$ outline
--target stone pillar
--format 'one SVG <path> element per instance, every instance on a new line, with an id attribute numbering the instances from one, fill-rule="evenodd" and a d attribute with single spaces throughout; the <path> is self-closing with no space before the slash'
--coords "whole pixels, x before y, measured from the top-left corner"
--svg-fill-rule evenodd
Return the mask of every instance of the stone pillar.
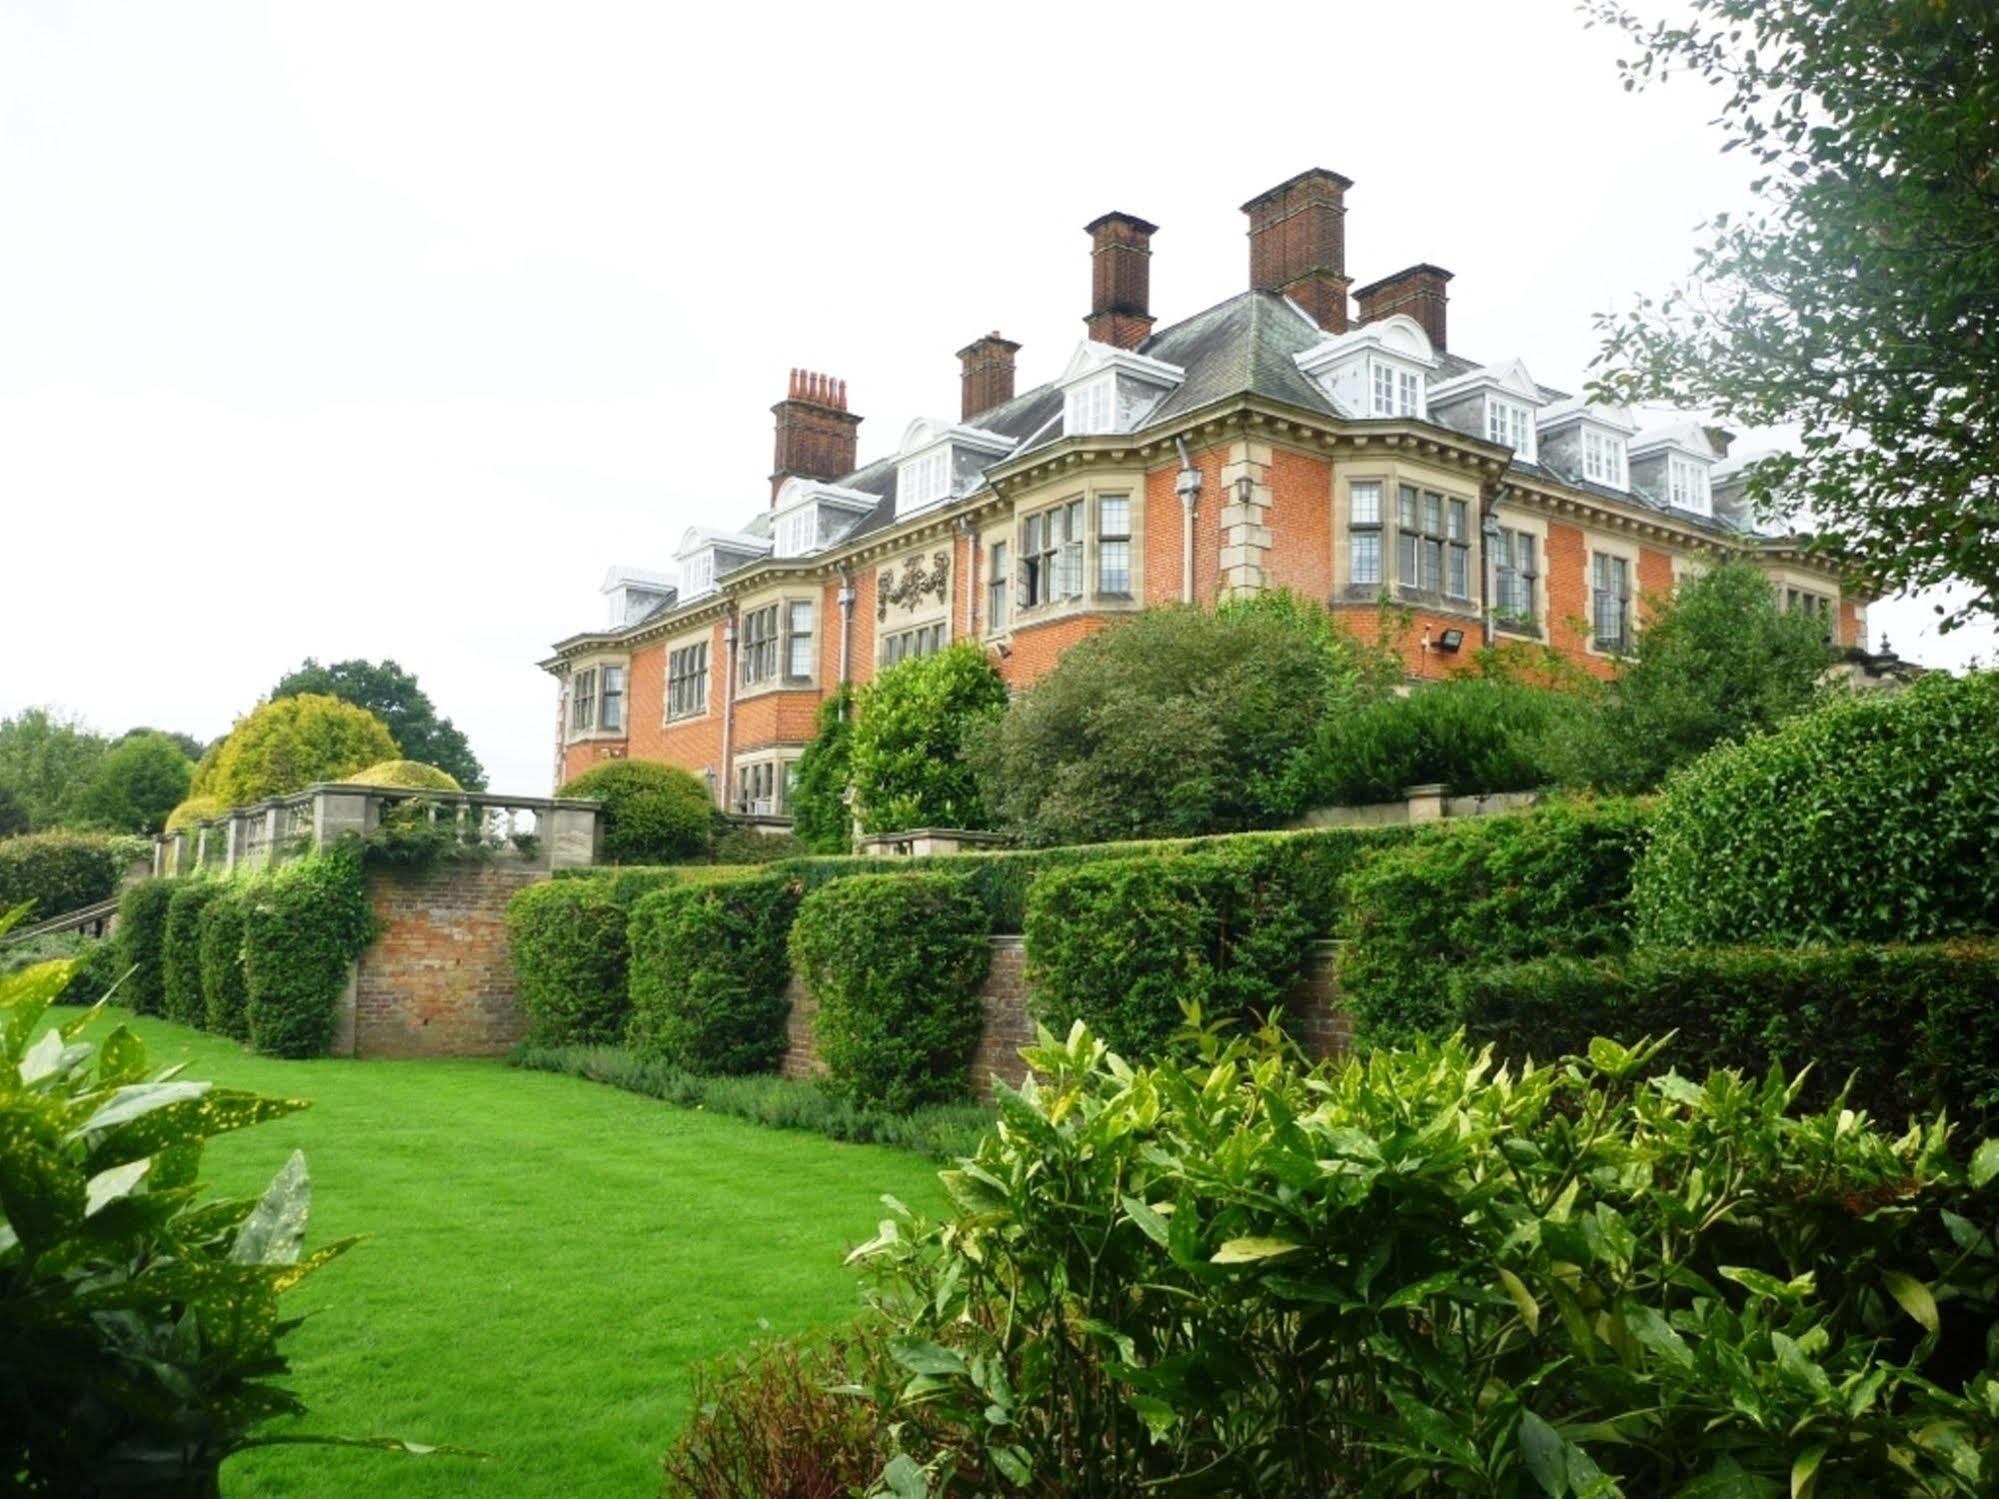
<path id="1" fill-rule="evenodd" d="M 1447 787 L 1441 783 L 1406 786 L 1403 793 L 1408 805 L 1408 820 L 1411 824 L 1442 820 L 1445 815 L 1445 802 Z"/>
<path id="2" fill-rule="evenodd" d="M 154 877 L 161 877 L 166 871 L 166 862 L 168 846 L 167 840 L 162 836 L 156 836 L 154 843 L 152 862 L 152 873 Z"/>
<path id="3" fill-rule="evenodd" d="M 185 872 L 188 848 L 188 835 L 184 829 L 175 833 L 172 838 L 171 857 L 168 870 L 169 874 L 178 875 Z"/>
<path id="4" fill-rule="evenodd" d="M 1273 538 L 1266 522 L 1272 498 L 1267 479 L 1273 452 L 1267 443 L 1237 441 L 1230 446 L 1228 462 L 1220 469 L 1221 509 L 1219 516 L 1222 543 L 1219 561 L 1222 597 L 1247 597 L 1264 591 L 1268 581 L 1264 562 Z"/>
<path id="5" fill-rule="evenodd" d="M 550 868 L 583 867 L 599 862 L 601 841 L 601 818 L 599 804 L 594 802 L 566 800 L 551 804 L 546 814 L 546 831 L 542 840 L 544 857 Z"/>
<path id="6" fill-rule="evenodd" d="M 364 835 L 376 826 L 379 813 L 379 799 L 363 788 L 334 785 L 320 785 L 312 788 L 313 805 L 313 843 L 316 850 L 326 850 L 348 833 Z"/>

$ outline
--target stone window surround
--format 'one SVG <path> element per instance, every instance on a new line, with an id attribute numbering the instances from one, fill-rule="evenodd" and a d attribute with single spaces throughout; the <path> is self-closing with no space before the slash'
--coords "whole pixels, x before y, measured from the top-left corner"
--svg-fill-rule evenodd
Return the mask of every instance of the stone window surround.
<path id="1" fill-rule="evenodd" d="M 601 741 L 622 741 L 628 737 L 631 718 L 631 675 L 629 654 L 599 652 L 575 660 L 565 681 L 562 696 L 563 733 L 565 745 Z M 606 730 L 593 723 L 589 728 L 579 728 L 573 725 L 573 689 L 577 678 L 582 672 L 595 671 L 599 673 L 593 717 L 601 717 L 602 692 L 601 673 L 606 666 L 624 671 L 624 712 L 621 727 Z"/>
<path id="2" fill-rule="evenodd" d="M 737 636 L 728 667 L 736 676 L 733 701 L 739 704 L 771 693 L 816 688 L 825 658 L 824 600 L 820 589 L 791 587 L 755 595 L 739 601 L 737 613 Z M 769 680 L 747 685 L 740 681 L 743 621 L 756 612 L 774 605 L 778 606 L 777 673 Z M 813 605 L 813 674 L 802 678 L 787 675 L 790 651 L 790 605 L 795 602 Z M 712 709 L 716 688 L 715 663 L 711 646 L 709 701 Z M 733 798 L 733 780 L 729 791 Z"/>
<path id="3" fill-rule="evenodd" d="M 980 621 L 980 637 L 999 642 L 1015 630 L 1084 614 L 1138 610 L 1145 598 L 1146 474 L 1143 469 L 1123 469 L 1090 476 L 1079 483 L 1071 477 L 1044 487 L 1031 496 L 1018 499 L 1003 519 L 981 528 L 977 536 L 982 556 L 989 556 L 993 541 L 1006 541 L 1012 588 L 1007 619 L 996 627 L 988 615 Z M 1078 499 L 1083 500 L 1083 590 L 1079 596 L 1021 607 L 1018 592 L 1023 563 L 1022 538 L 1026 518 Z M 1098 500 L 1105 495 L 1123 496 L 1129 499 L 1130 553 L 1130 593 L 1100 595 L 1093 590 L 1099 567 L 1098 540 Z"/>
<path id="4" fill-rule="evenodd" d="M 1643 593 L 1640 570 L 1641 546 L 1637 541 L 1627 541 L 1596 531 L 1584 530 L 1585 556 L 1583 585 L 1585 604 L 1583 643 L 1587 655 L 1611 661 L 1625 659 L 1630 653 L 1599 649 L 1594 625 L 1596 558 L 1599 554 L 1622 559 L 1627 563 L 1630 592 L 1626 625 L 1627 645 L 1634 648 L 1644 623 Z"/>
<path id="5" fill-rule="evenodd" d="M 734 755 L 724 789 L 728 810 L 735 811 L 738 803 L 737 788 L 742 770 L 769 763 L 773 768 L 772 815 L 784 815 L 787 804 L 786 789 L 786 773 L 802 756 L 806 746 L 798 744 L 764 746 Z"/>
<path id="6" fill-rule="evenodd" d="M 1374 602 L 1386 594 L 1396 602 L 1419 603 L 1428 611 L 1475 615 L 1478 607 L 1476 582 L 1485 563 L 1479 494 L 1460 475 L 1389 457 L 1342 461 L 1334 465 L 1334 523 L 1332 527 L 1334 594 L 1335 600 Z M 1402 583 L 1397 575 L 1398 487 L 1405 484 L 1467 504 L 1469 599 L 1441 593 L 1432 594 Z M 1382 485 L 1381 583 L 1354 585 L 1351 580 L 1349 542 L 1350 484 L 1374 482 Z"/>
<path id="7" fill-rule="evenodd" d="M 691 632 L 667 638 L 662 644 L 661 663 L 661 726 L 677 726 L 706 720 L 716 711 L 718 656 L 719 649 L 715 631 L 711 624 Z M 701 711 L 676 715 L 670 709 L 670 678 L 672 658 L 675 652 L 697 645 L 707 645 L 706 684 L 703 696 L 703 706 Z"/>
<path id="8" fill-rule="evenodd" d="M 1550 604 L 1547 517 L 1539 513 L 1511 508 L 1495 508 L 1494 516 L 1499 526 L 1534 538 L 1536 570 L 1533 580 L 1534 616 L 1530 621 L 1509 620 L 1498 615 L 1496 600 L 1498 595 L 1496 573 L 1491 582 L 1495 629 L 1512 636 L 1544 640 Z"/>

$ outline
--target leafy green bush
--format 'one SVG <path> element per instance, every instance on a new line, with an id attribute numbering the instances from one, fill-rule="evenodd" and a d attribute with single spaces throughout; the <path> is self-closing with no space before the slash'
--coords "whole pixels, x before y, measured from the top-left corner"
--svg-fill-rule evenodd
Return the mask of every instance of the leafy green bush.
<path id="1" fill-rule="evenodd" d="M 188 1025 L 201 1025 L 207 1020 L 200 950 L 200 923 L 205 910 L 224 888 L 218 880 L 197 878 L 174 882 L 163 933 L 161 959 L 162 1012 L 166 1018 Z"/>
<path id="2" fill-rule="evenodd" d="M 1344 633 L 1324 607 L 1281 594 L 1209 608 L 1153 607 L 1107 627 L 1072 648 L 975 738 L 972 754 L 985 798 L 1000 824 L 1028 844 L 1050 845 L 1198 835 L 1270 826 L 1311 805 L 1314 739 L 1322 722 L 1386 691 L 1382 655 Z"/>
<path id="3" fill-rule="evenodd" d="M 1296 889 L 1247 849 L 1228 853 L 1157 855 L 1052 868 L 1037 876 L 1029 892 L 1026 926 L 1027 978 L 1036 1018 L 1065 1030 L 1081 1019 L 1124 1055 L 1150 1057 L 1162 1052 L 1193 1006 L 1206 1021 L 1231 1020 L 1252 1012 L 1273 1015 L 1306 957 L 1314 923 Z"/>
<path id="4" fill-rule="evenodd" d="M 978 989 L 991 959 L 984 912 L 960 882 L 940 874 L 914 873 L 894 876 L 858 876 L 823 887 L 804 898 L 790 932 L 790 959 L 817 1005 L 814 1033 L 832 1092 L 859 1104 L 904 1111 L 918 1104 L 962 1098 L 968 1091 L 970 1054 L 983 1024 Z"/>
<path id="5" fill-rule="evenodd" d="M 265 702 L 236 723 L 211 760 L 207 755 L 196 768 L 190 795 L 218 798 L 228 806 L 240 806 L 303 789 L 312 783 L 340 781 L 359 769 L 398 757 L 398 747 L 383 723 L 367 710 L 329 695 L 308 693 Z"/>
<path id="6" fill-rule="evenodd" d="M 244 913 L 244 963 L 250 1043 L 259 1053 L 292 1058 L 324 1056 L 332 1033 L 336 1002 L 345 985 L 350 965 L 373 937 L 375 928 L 359 848 L 345 843 L 274 871 L 249 885 Z"/>
<path id="7" fill-rule="evenodd" d="M 110 835 L 55 830 L 0 839 L 0 911 L 26 901 L 34 903 L 30 922 L 52 919 L 111 898 L 118 890 L 121 877 L 141 846 L 134 840 Z"/>
<path id="8" fill-rule="evenodd" d="M 1783 1078 L 1647 1076 L 1651 1054 L 1600 1040 L 1570 1063 L 1499 1073 L 1457 1040 L 1304 1068 L 1244 1041 L 1191 1063 L 1130 1068 L 1081 1032 L 1030 1051 L 1036 1087 L 1000 1095 L 1000 1123 L 961 1170 L 944 1174 L 954 1211 L 940 1226 L 894 1218 L 857 1256 L 873 1265 L 891 1355 L 909 1375 L 882 1416 L 902 1447 L 890 1469 L 935 1493 L 1482 1494 L 1507 1499 L 1570 1494 L 1973 1494 L 1999 1464 L 1999 1403 L 1985 1352 L 1998 1331 L 1999 1142 L 1986 1142 L 1959 1168 L 1940 1122 L 1891 1137 L 1849 1113 L 1800 1113 Z"/>
<path id="9" fill-rule="evenodd" d="M 1628 794 L 1658 787 L 1669 772 L 1720 743 L 1766 730 L 1808 707 L 1835 653 L 1824 640 L 1822 622 L 1808 612 L 1782 610 L 1768 574 L 1751 562 L 1738 559 L 1687 575 L 1638 632 L 1633 655 L 1623 661 L 1592 712 L 1569 715 L 1555 723 L 1540 753 L 1554 779 L 1565 785 Z"/>
<path id="10" fill-rule="evenodd" d="M 1601 1035 L 1631 1042 L 1644 1032 L 1674 1032 L 1673 1053 L 1704 1066 L 1728 1066 L 1758 1075 L 1773 1064 L 1792 1069 L 1811 1063 L 1806 1097 L 1827 1101 L 1853 1080 L 1851 1100 L 1888 1124 L 1945 1111 L 1954 1120 L 1999 1120 L 1999 946 L 1966 943 L 1919 946 L 1838 945 L 1791 948 L 1635 949 L 1623 955 L 1593 959 L 1554 958 L 1461 973 L 1456 984 L 1468 1033 L 1513 1057 L 1562 1055 Z"/>
<path id="11" fill-rule="evenodd" d="M 845 854 L 852 848 L 853 816 L 846 799 L 851 777 L 853 691 L 844 683 L 818 707 L 814 735 L 796 764 L 796 779 L 787 796 L 787 806 L 793 818 L 795 836 L 805 846 L 799 851 L 821 854 Z"/>
<path id="12" fill-rule="evenodd" d="M 245 885 L 225 883 L 199 915 L 198 952 L 203 1002 L 203 1027 L 213 1033 L 243 1042 L 249 1039 L 247 979 L 244 968 L 245 915 L 248 893 Z"/>
<path id="13" fill-rule="evenodd" d="M 340 1439 L 252 1434 L 269 1417 L 303 1412 L 301 1401 L 275 1379 L 289 1370 L 280 1342 L 298 1321 L 282 1314 L 280 1296 L 355 1242 L 343 1239 L 302 1255 L 311 1193 L 305 1159 L 296 1151 L 258 1200 L 200 1200 L 201 1152 L 208 1137 L 292 1113 L 305 1105 L 175 1078 L 150 1064 L 143 1042 L 121 1025 L 97 1044 L 78 1039 L 95 1011 L 45 1029 L 46 1007 L 76 976 L 75 961 L 43 964 L 0 977 L 0 1189 L 6 1220 L 0 1228 L 0 1321 L 6 1400 L 0 1403 L 0 1466 L 9 1492 L 40 1495 L 219 1494 L 219 1466 L 230 1453 L 259 1442 Z"/>
<path id="14" fill-rule="evenodd" d="M 907 659 L 881 672 L 858 693 L 850 753 L 855 808 L 864 832 L 875 833 L 923 827 L 987 828 L 987 811 L 965 753 L 969 738 L 1007 706 L 1007 686 L 979 644 L 962 640 L 930 656 Z"/>
<path id="15" fill-rule="evenodd" d="M 793 835 L 780 831 L 768 832 L 746 827 L 731 827 L 715 840 L 712 855 L 718 866 L 763 865 L 808 855 L 810 851 L 805 843 Z"/>
<path id="16" fill-rule="evenodd" d="M 218 796 L 199 795 L 189 797 L 174 808 L 165 819 L 164 830 L 168 835 L 187 830 L 192 836 L 197 824 L 218 818 L 230 811 L 229 805 Z"/>
<path id="17" fill-rule="evenodd" d="M 686 1108 L 695 1108 L 742 1118 L 766 1127 L 807 1131 L 846 1143 L 891 1145 L 949 1162 L 970 1151 L 993 1118 L 990 1108 L 974 1102 L 929 1104 L 900 1113 L 864 1106 L 830 1092 L 823 1082 L 768 1074 L 722 1075 L 691 1073 L 620 1047 L 546 1047 L 523 1044 L 508 1059 L 513 1066 L 580 1077 Z"/>
<path id="18" fill-rule="evenodd" d="M 602 881 L 553 880 L 524 887 L 508 901 L 506 922 L 519 1002 L 527 1018 L 527 1041 L 541 1046 L 614 1042 L 622 1036 L 631 1012 L 627 984 L 627 908 Z"/>
<path id="19" fill-rule="evenodd" d="M 133 834 L 157 834 L 170 811 L 186 797 L 195 765 L 171 736 L 157 731 L 136 731 L 109 748 L 88 779 L 73 793 L 73 815 L 78 823 Z"/>
<path id="20" fill-rule="evenodd" d="M 164 951 L 170 903 L 178 887 L 178 881 L 155 877 L 129 887 L 121 896 L 116 929 L 122 967 L 130 970 L 120 994 L 122 1002 L 139 1014 L 161 1014 L 164 1007 Z"/>
<path id="21" fill-rule="evenodd" d="M 411 759 L 390 759 L 355 771 L 342 778 L 350 783 L 389 788 L 425 791 L 458 791 L 462 789 L 458 781 L 444 770 Z"/>
<path id="22" fill-rule="evenodd" d="M 1772 941 L 1918 941 L 1999 929 L 1999 673 L 1981 672 L 1963 678 L 1929 675 L 1898 694 L 1863 693 L 1835 699 L 1766 736 L 1717 750 L 1674 778 L 1660 802 L 1651 845 L 1637 871 L 1633 893 L 1638 929 L 1644 940 L 1670 945 Z"/>
<path id="23" fill-rule="evenodd" d="M 1588 701 L 1578 695 L 1492 677 L 1465 676 L 1415 688 L 1405 697 L 1388 697 L 1327 718 L 1315 746 L 1316 780 L 1313 799 L 1321 804 L 1361 804 L 1400 800 L 1409 785 L 1443 783 L 1460 795 L 1529 791 L 1552 782 L 1539 753 L 1548 736 L 1572 715 L 1587 711 Z"/>
<path id="24" fill-rule="evenodd" d="M 629 1044 L 638 1055 L 696 1073 L 737 1074 L 769 1070 L 781 1057 L 786 1045 L 785 1020 L 789 1008 L 787 940 L 800 898 L 800 886 L 780 875 L 660 889 L 634 904 L 629 922 L 631 1027 Z"/>
<path id="25" fill-rule="evenodd" d="M 557 795 L 602 801 L 603 857 L 612 864 L 672 863 L 702 858 L 710 852 L 715 836 L 715 809 L 712 796 L 701 779 L 679 767 L 651 761 L 626 759 L 603 762 L 563 785 Z"/>
<path id="26" fill-rule="evenodd" d="M 59 961 L 74 961 L 77 965 L 67 986 L 53 998 L 56 1004 L 93 1004 L 112 990 L 124 974 L 117 940 L 66 932 L 25 939 L 0 948 L 0 976 L 38 964 Z M 123 1002 L 122 989 L 116 997 Z"/>
<path id="27" fill-rule="evenodd" d="M 1329 936 L 1340 899 L 1340 882 L 1349 868 L 1370 850 L 1406 841 L 1415 830 L 1404 826 L 1220 835 L 1210 838 L 1129 842 L 899 858 L 874 856 L 808 858 L 786 861 L 772 870 L 799 880 L 808 891 L 854 875 L 934 872 L 960 879 L 985 909 L 992 933 L 1020 933 L 1024 930 L 1028 890 L 1042 870 L 1161 854 L 1220 853 L 1249 860 L 1294 887 L 1313 917 L 1313 936 Z"/>
<path id="28" fill-rule="evenodd" d="M 1341 988 L 1361 1040 L 1375 1044 L 1403 1042 L 1415 1033 L 1446 1034 L 1461 1022 L 1450 989 L 1454 971 L 1559 953 L 1587 956 L 1627 946 L 1632 868 L 1644 841 L 1648 813 L 1634 802 L 1581 801 L 1548 803 L 1529 813 L 1436 824 L 1402 846 L 1384 849 L 1361 862 L 1347 880 L 1339 924 Z"/>

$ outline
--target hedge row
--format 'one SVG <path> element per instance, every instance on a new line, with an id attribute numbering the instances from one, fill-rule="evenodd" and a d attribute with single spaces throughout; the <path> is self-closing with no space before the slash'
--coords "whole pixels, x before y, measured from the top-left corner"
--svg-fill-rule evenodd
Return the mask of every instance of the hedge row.
<path id="1" fill-rule="evenodd" d="M 226 888 L 220 881 L 198 878 L 174 882 L 162 936 L 162 1013 L 170 1020 L 197 1026 L 205 1022 L 206 1008 L 200 944 L 202 915 Z"/>
<path id="2" fill-rule="evenodd" d="M 32 904 L 28 924 L 52 919 L 108 899 L 116 894 L 126 868 L 146 850 L 144 840 L 112 835 L 55 830 L 0 839 L 0 912 L 25 902 Z"/>
<path id="3" fill-rule="evenodd" d="M 777 875 L 662 889 L 644 896 L 633 908 L 629 922 L 631 1019 L 628 1045 L 642 1057 L 703 1075 L 750 1074 L 774 1067 L 784 1051 L 789 970 L 786 945 L 801 894 L 797 882 Z"/>
<path id="4" fill-rule="evenodd" d="M 1910 1116 L 1946 1111 L 1975 1139 L 1999 1118 L 1999 943 L 1891 946 L 1851 944 L 1786 948 L 1635 949 L 1625 955 L 1593 959 L 1555 958 L 1460 973 L 1453 985 L 1468 1033 L 1514 1057 L 1550 1058 L 1584 1051 L 1596 1035 L 1625 1041 L 1677 1032 L 1664 1059 L 1695 1075 L 1726 1065 L 1756 1076 L 1776 1064 L 1791 1074 L 1809 1062 L 1812 1101 L 1822 1102 L 1854 1078 L 1851 1100 L 1897 1131 Z"/>
<path id="5" fill-rule="evenodd" d="M 170 879 L 147 879 L 127 889 L 121 897 L 116 930 L 122 966 L 130 970 L 119 995 L 123 1003 L 140 1014 L 161 1014 L 164 1008 L 164 957 L 169 906 L 178 886 Z"/>

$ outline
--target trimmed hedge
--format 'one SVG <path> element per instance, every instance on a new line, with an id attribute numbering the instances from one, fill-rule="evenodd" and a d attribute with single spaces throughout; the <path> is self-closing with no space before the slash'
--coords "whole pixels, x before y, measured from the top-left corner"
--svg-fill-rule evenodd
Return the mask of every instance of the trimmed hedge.
<path id="1" fill-rule="evenodd" d="M 642 1057 L 700 1074 L 743 1074 L 773 1069 L 785 1051 L 788 977 L 787 940 L 802 893 L 797 881 L 771 876 L 660 889 L 643 897 L 632 909 L 629 925 L 630 1047 Z"/>
<path id="2" fill-rule="evenodd" d="M 968 1093 L 970 1056 L 983 1022 L 978 990 L 990 960 L 986 913 L 962 882 L 937 873 L 915 873 L 842 879 L 806 895 L 793 924 L 789 944 L 792 961 L 817 1003 L 816 1036 L 831 1092 L 858 1104 L 903 1111 L 920 1104 L 960 1099 Z"/>
<path id="3" fill-rule="evenodd" d="M 1594 959 L 1556 958 L 1459 974 L 1455 984 L 1468 1032 L 1513 1056 L 1546 1059 L 1584 1051 L 1596 1035 L 1626 1041 L 1678 1031 L 1667 1055 L 1693 1076 L 1727 1066 L 1758 1076 L 1774 1064 L 1791 1074 L 1809 1062 L 1808 1095 L 1822 1103 L 1854 1076 L 1852 1105 L 1870 1110 L 1886 1128 L 1899 1129 L 1910 1116 L 1947 1111 L 1973 1140 L 1999 1120 L 1999 944 L 1913 946 L 1842 945 L 1790 948 L 1635 949 L 1624 956 Z"/>
<path id="4" fill-rule="evenodd" d="M 49 920 L 113 897 L 127 865 L 136 856 L 140 841 L 124 837 L 53 830 L 0 839 L 0 912 L 26 901 L 34 904 L 27 923 Z"/>
<path id="5" fill-rule="evenodd" d="M 255 1051 L 292 1058 L 325 1055 L 331 1035 L 336 1002 L 345 984 L 349 966 L 375 933 L 359 846 L 349 843 L 282 867 L 246 887 L 244 957 L 249 1035 Z"/>
<path id="6" fill-rule="evenodd" d="M 203 1029 L 239 1041 L 249 1040 L 247 983 L 243 958 L 247 888 L 240 884 L 224 884 L 201 912 L 198 925 L 198 953 L 203 1001 Z"/>
<path id="7" fill-rule="evenodd" d="M 1711 752 L 1672 779 L 1660 802 L 1652 844 L 1637 873 L 1634 895 L 1640 937 L 1668 945 L 1756 942 L 1926 941 L 1999 928 L 1999 671 L 1957 678 L 1932 673 L 1897 694 L 1870 692 L 1837 697 L 1766 735 Z"/>
<path id="8" fill-rule="evenodd" d="M 1133 1061 L 1159 1055 L 1195 1006 L 1205 1021 L 1274 1011 L 1302 966 L 1316 924 L 1310 905 L 1317 881 L 1300 875 L 1297 863 L 1269 857 L 1269 845 L 1236 846 L 1226 852 L 1145 856 L 1044 869 L 1029 891 L 1026 923 L 1027 977 L 1036 1017 L 1061 1034 L 1083 1019 L 1112 1047 Z"/>
<path id="9" fill-rule="evenodd" d="M 629 759 L 603 762 L 561 786 L 558 796 L 595 799 L 602 803 L 604 859 L 613 864 L 655 864 L 702 858 L 710 852 L 716 835 L 717 813 L 712 795 L 702 780 L 684 769 L 659 762 Z"/>
<path id="10" fill-rule="evenodd" d="M 53 1003 L 90 1005 L 105 997 L 124 972 L 116 938 L 97 939 L 66 931 L 28 939 L 0 948 L 0 977 L 41 962 L 82 958 L 84 962 L 54 999 Z M 117 998 L 123 1003 L 122 990 Z"/>
<path id="11" fill-rule="evenodd" d="M 155 878 L 140 882 L 126 890 L 120 901 L 116 937 L 120 950 L 121 966 L 131 970 L 119 994 L 123 1003 L 139 1014 L 161 1014 L 164 1006 L 163 964 L 169 906 L 180 885 L 171 879 Z"/>
<path id="12" fill-rule="evenodd" d="M 1458 971 L 1557 954 L 1593 956 L 1629 945 L 1629 900 L 1633 866 L 1643 846 L 1649 812 L 1635 801 L 1552 801 L 1528 813 L 1434 825 L 1402 847 L 1384 850 L 1360 864 L 1345 881 L 1340 928 L 1340 984 L 1360 1041 L 1396 1045 L 1421 1032 L 1446 1035 L 1461 1023 L 1451 992 L 1451 976 Z"/>
<path id="13" fill-rule="evenodd" d="M 200 947 L 200 923 L 203 913 L 224 887 L 213 878 L 177 881 L 169 900 L 162 947 L 162 1012 L 167 1019 L 199 1027 L 205 1023 L 206 1013 Z"/>
<path id="14" fill-rule="evenodd" d="M 1266 868 L 1297 891 L 1312 918 L 1311 936 L 1329 936 L 1334 926 L 1344 877 L 1367 853 L 1409 842 L 1418 831 L 1408 825 L 1233 834 L 1181 840 L 1155 840 L 901 858 L 862 856 L 828 856 L 790 860 L 771 866 L 771 871 L 798 879 L 808 892 L 856 875 L 934 872 L 957 877 L 986 910 L 990 932 L 1015 935 L 1025 930 L 1028 890 L 1042 871 L 1156 855 L 1217 853 L 1248 860 Z"/>
<path id="15" fill-rule="evenodd" d="M 545 1046 L 613 1043 L 621 1037 L 631 1011 L 627 987 L 627 907 L 603 881 L 553 880 L 528 886 L 509 899 L 506 921 L 519 1000 L 528 1018 L 527 1043 Z"/>

